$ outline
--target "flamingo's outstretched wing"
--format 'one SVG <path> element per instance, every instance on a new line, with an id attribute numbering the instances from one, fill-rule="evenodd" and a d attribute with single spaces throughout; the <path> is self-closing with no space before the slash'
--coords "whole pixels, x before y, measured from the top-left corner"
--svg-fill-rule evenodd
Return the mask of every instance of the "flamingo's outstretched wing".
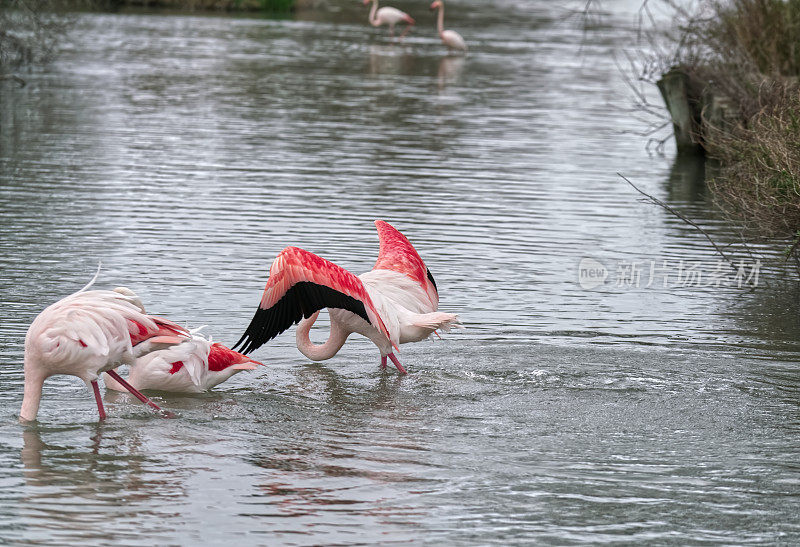
<path id="1" fill-rule="evenodd" d="M 360 316 L 389 338 L 389 334 L 360 279 L 346 270 L 314 254 L 295 247 L 287 247 L 277 256 L 270 269 L 268 281 L 262 296 L 261 302 L 250 324 L 241 338 L 232 348 L 244 354 L 251 352 L 304 318 L 308 318 L 317 311 L 326 308 L 338 308 L 347 310 Z"/>
<path id="2" fill-rule="evenodd" d="M 379 256 L 373 270 L 383 269 L 403 273 L 420 285 L 423 291 L 428 294 L 435 311 L 438 306 L 438 291 L 433 276 L 413 246 L 403 234 L 386 222 L 381 220 L 376 220 L 375 224 L 379 235 Z"/>

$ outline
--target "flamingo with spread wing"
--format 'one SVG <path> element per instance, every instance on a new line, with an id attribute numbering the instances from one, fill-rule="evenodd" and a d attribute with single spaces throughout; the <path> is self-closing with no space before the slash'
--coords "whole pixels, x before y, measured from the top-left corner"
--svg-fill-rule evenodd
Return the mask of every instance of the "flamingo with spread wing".
<path id="1" fill-rule="evenodd" d="M 295 247 L 288 247 L 279 254 L 271 266 L 268 279 L 259 307 L 244 334 L 234 347 L 246 355 L 298 322 L 296 334 L 297 347 L 307 358 L 317 361 L 329 359 L 337 353 L 351 333 L 358 333 L 370 339 L 381 352 L 381 367 L 385 369 L 388 357 L 402 374 L 407 373 L 393 352 L 401 344 L 426 339 L 439 329 L 446 330 L 460 323 L 457 315 L 437 311 L 439 296 L 433 276 L 407 238 L 385 221 L 377 220 L 376 225 L 380 242 L 379 257 L 373 269 L 358 276 L 316 255 Z M 328 341 L 318 345 L 311 342 L 308 333 L 322 308 L 328 308 L 331 325 Z"/>
<path id="2" fill-rule="evenodd" d="M 22 421 L 31 421 L 36 418 L 40 404 L 43 384 L 48 377 L 59 374 L 78 376 L 93 390 L 101 421 L 106 417 L 97 382 L 99 374 L 106 372 L 141 401 L 157 410 L 161 409 L 118 375 L 114 369 L 122 364 L 133 364 L 137 357 L 151 350 L 154 346 L 179 343 L 190 334 L 185 329 L 169 320 L 146 314 L 140 299 L 126 287 L 113 290 L 87 290 L 96 279 L 97 274 L 91 283 L 79 291 L 49 306 L 36 317 L 27 332 L 25 343 L 24 366 L 25 385 L 20 417 Z"/>

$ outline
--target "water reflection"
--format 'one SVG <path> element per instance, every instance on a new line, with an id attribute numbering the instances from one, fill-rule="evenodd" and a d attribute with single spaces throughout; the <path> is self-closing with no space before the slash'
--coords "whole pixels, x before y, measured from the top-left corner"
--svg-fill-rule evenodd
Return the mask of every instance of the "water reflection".
<path id="1" fill-rule="evenodd" d="M 75 405 L 75 384 L 52 382 L 43 417 L 64 427 L 23 434 L 17 424 L 2 425 L 0 535 L 9 542 L 219 544 L 238 538 L 313 544 L 616 541 L 792 541 L 796 535 L 796 471 L 790 470 L 797 387 L 788 375 L 800 332 L 791 289 L 745 295 L 741 291 L 638 289 L 611 284 L 589 292 L 575 282 L 580 259 L 593 256 L 613 268 L 622 261 L 714 259 L 703 236 L 659 208 L 643 204 L 614 174 L 619 170 L 725 238 L 731 227 L 706 203 L 696 163 L 650 157 L 635 133 L 642 127 L 624 112 L 629 103 L 610 50 L 627 45 L 628 18 L 615 15 L 622 2 L 608 2 L 606 24 L 583 31 L 558 22 L 555 4 L 464 0 L 452 23 L 482 45 L 465 58 L 445 56 L 430 27 L 397 46 L 374 42 L 359 3 L 341 3 L 342 11 L 285 21 L 187 16 L 83 15 L 75 46 L 19 89 L 3 87 L 0 135 L 0 349 L 0 410 L 15 417 L 22 394 L 21 354 L 26 326 L 43 306 L 83 285 L 103 258 L 102 286 L 131 285 L 153 311 L 192 326 L 209 323 L 218 341 L 234 342 L 248 323 L 272 258 L 287 244 L 299 245 L 357 272 L 373 267 L 378 245 L 371 221 L 380 217 L 395 223 L 415 243 L 438 280 L 443 311 L 460 311 L 468 329 L 435 343 L 403 347 L 409 377 L 380 373 L 373 344 L 355 339 L 326 365 L 310 365 L 297 353 L 292 332 L 274 339 L 254 356 L 268 365 L 253 375 L 239 375 L 210 395 L 191 397 L 155 394 L 179 419 L 159 420 L 126 394 L 106 393 L 111 419 L 100 428 L 86 388 Z"/>
<path id="2" fill-rule="evenodd" d="M 70 444 L 45 443 L 39 427 L 28 427 L 22 433 L 24 444 L 20 454 L 28 485 L 43 488 L 30 490 L 26 501 L 31 502 L 38 499 L 52 499 L 54 492 L 46 488 L 57 484 L 67 490 L 58 493 L 57 497 L 77 496 L 85 500 L 100 500 L 111 494 L 129 490 L 137 499 L 141 496 L 135 493 L 141 490 L 148 496 L 156 495 L 153 489 L 180 487 L 179 482 L 171 483 L 167 480 L 146 481 L 142 479 L 146 465 L 153 462 L 145 453 L 143 440 L 136 430 L 124 435 L 102 422 L 89 427 L 88 444 L 65 434 L 68 430 L 46 430 L 44 434 L 51 438 L 70 438 Z"/>
<path id="3" fill-rule="evenodd" d="M 368 73 L 372 75 L 408 75 L 414 73 L 414 68 L 418 61 L 418 57 L 414 55 L 410 48 L 395 44 L 385 45 L 376 45 L 374 44 L 369 46 L 369 54 Z"/>
<path id="4" fill-rule="evenodd" d="M 161 527 L 153 527 L 150 532 L 157 533 L 168 528 L 167 520 L 171 514 L 149 506 L 154 500 L 177 499 L 186 496 L 184 473 L 166 468 L 160 473 L 153 470 L 163 463 L 146 454 L 145 442 L 134 428 L 123 433 L 109 424 L 96 424 L 87 428 L 53 429 L 27 428 L 22 432 L 23 444 L 20 454 L 26 486 L 19 504 L 20 518 L 36 520 L 41 530 L 52 528 L 54 537 L 64 541 L 95 540 L 102 538 L 109 541 L 129 537 L 132 523 L 148 514 L 161 513 L 165 520 Z M 83 434 L 75 437 L 76 430 Z"/>
<path id="5" fill-rule="evenodd" d="M 252 510 L 262 517 L 275 517 L 312 518 L 325 522 L 336 515 L 340 518 L 356 514 L 367 523 L 374 519 L 424 513 L 418 508 L 397 503 L 396 498 L 404 488 L 403 484 L 424 484 L 428 481 L 420 473 L 422 463 L 420 455 L 427 451 L 426 442 L 400 441 L 408 436 L 402 432 L 414 418 L 414 406 L 402 401 L 402 380 L 396 375 L 378 374 L 365 379 L 342 376 L 332 366 L 307 364 L 298 367 L 284 388 L 296 398 L 290 414 L 276 422 L 274 418 L 262 421 L 258 429 L 263 434 L 247 442 L 253 449 L 247 460 L 261 470 L 254 483 L 258 492 L 254 497 Z M 262 405 L 272 407 L 273 403 L 265 401 Z"/>
<path id="6" fill-rule="evenodd" d="M 697 154 L 678 154 L 675 158 L 667 182 L 669 203 L 684 202 L 705 202 L 707 195 L 706 175 L 707 161 L 703 155 Z"/>
<path id="7" fill-rule="evenodd" d="M 465 58 L 462 56 L 445 56 L 439 61 L 438 74 L 438 86 L 440 91 L 450 85 L 458 83 L 465 63 Z"/>

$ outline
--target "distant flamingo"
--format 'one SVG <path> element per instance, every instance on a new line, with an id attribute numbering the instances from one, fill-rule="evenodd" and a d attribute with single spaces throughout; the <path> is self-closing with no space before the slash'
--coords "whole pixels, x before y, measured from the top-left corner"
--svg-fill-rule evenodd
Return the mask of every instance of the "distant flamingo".
<path id="1" fill-rule="evenodd" d="M 395 25 L 403 22 L 407 23 L 405 30 L 401 35 L 401 38 L 405 36 L 414 25 L 415 21 L 407 13 L 392 7 L 385 7 L 378 9 L 378 0 L 364 0 L 362 4 L 366 5 L 371 2 L 373 3 L 369 16 L 369 21 L 371 25 L 376 27 L 388 24 L 391 37 L 394 37 L 394 29 Z"/>
<path id="2" fill-rule="evenodd" d="M 438 329 L 447 330 L 451 327 L 460 325 L 457 315 L 438 312 L 438 294 L 434 278 L 410 242 L 387 222 L 376 220 L 380 245 L 379 256 L 373 270 L 357 276 L 326 260 L 296 247 L 288 247 L 279 254 L 272 265 L 260 305 L 245 333 L 233 348 L 241 347 L 242 353 L 249 353 L 299 321 L 296 333 L 297 348 L 308 358 L 317 361 L 329 359 L 337 353 L 351 333 L 358 333 L 370 339 L 381 350 L 381 368 L 386 368 L 387 356 L 402 374 L 407 373 L 393 352 L 399 344 L 426 339 Z M 328 340 L 320 345 L 313 344 L 308 337 L 310 329 L 322 308 L 329 308 L 331 327 Z"/>
<path id="3" fill-rule="evenodd" d="M 140 299 L 129 289 L 119 288 L 113 291 L 101 290 L 87 291 L 96 279 L 98 275 L 83 289 L 49 306 L 37 316 L 29 328 L 26 336 L 24 362 L 25 385 L 20 417 L 24 422 L 34 420 L 38 413 L 44 381 L 51 376 L 60 374 L 78 376 L 93 389 L 101 421 L 106 417 L 97 382 L 98 374 L 106 372 L 140 400 L 160 412 L 159 407 L 122 379 L 113 369 L 122 364 L 133 364 L 136 357 L 149 349 L 148 343 L 178 343 L 189 334 L 183 328 L 162 318 L 146 315 Z"/>
<path id="4" fill-rule="evenodd" d="M 467 46 L 464 40 L 459 33 L 451 30 L 444 30 L 443 20 L 444 16 L 444 4 L 442 0 L 435 0 L 430 7 L 431 10 L 438 9 L 437 29 L 442 42 L 447 46 L 450 51 L 455 50 L 463 52 L 467 52 Z"/>
<path id="5" fill-rule="evenodd" d="M 184 339 L 178 344 L 154 351 L 138 358 L 127 378 L 129 384 L 140 390 L 146 389 L 177 392 L 196 393 L 204 392 L 225 381 L 241 370 L 252 370 L 262 363 L 253 360 L 222 345 L 197 334 L 193 334 L 191 338 Z M 106 376 L 104 380 L 107 388 L 122 391 L 126 389 L 114 379 Z"/>

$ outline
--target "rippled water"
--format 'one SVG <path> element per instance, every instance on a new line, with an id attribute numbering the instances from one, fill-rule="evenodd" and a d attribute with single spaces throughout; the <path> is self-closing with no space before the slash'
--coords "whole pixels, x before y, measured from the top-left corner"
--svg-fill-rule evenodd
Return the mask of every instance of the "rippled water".
<path id="1" fill-rule="evenodd" d="M 629 42 L 636 2 L 604 2 L 605 16 L 585 30 L 553 3 L 463 0 L 447 8 L 447 26 L 461 31 L 471 46 L 467 58 L 445 57 L 424 4 L 399 1 L 420 23 L 402 46 L 389 43 L 383 32 L 367 27 L 360 3 L 333 2 L 333 13 L 310 12 L 285 20 L 147 14 L 81 15 L 73 44 L 50 66 L 24 75 L 29 85 L 0 84 L 0 543 L 158 544 L 242 542 L 246 544 L 463 543 L 575 543 L 585 541 L 792 543 L 800 541 L 798 289 L 781 280 L 751 291 L 734 286 L 694 287 L 625 284 L 619 267 L 626 263 L 712 264 L 717 260 L 702 236 L 662 210 L 642 202 L 614 173 L 618 171 L 702 222 L 724 242 L 738 237 L 711 209 L 694 161 L 649 155 L 612 56 Z M 414 242 L 438 281 L 443 311 L 459 312 L 468 330 L 401 349 L 409 377 L 379 371 L 377 350 L 366 340 L 353 338 L 333 360 L 312 365 L 296 351 L 291 331 L 253 354 L 269 366 L 237 377 L 205 396 L 154 395 L 179 418 L 160 420 L 127 395 L 105 394 L 110 420 L 99 425 L 89 390 L 77 378 L 48 379 L 38 426 L 23 428 L 16 422 L 22 391 L 23 340 L 27 325 L 43 307 L 84 285 L 102 259 L 101 288 L 127 285 L 139 293 L 151 311 L 194 326 L 206 323 L 215 339 L 232 344 L 251 318 L 273 256 L 287 244 L 299 245 L 358 273 L 372 267 L 377 251 L 372 219 L 390 220 Z M 578 263 L 588 256 L 607 266 L 610 279 L 592 291 L 578 285 Z"/>

